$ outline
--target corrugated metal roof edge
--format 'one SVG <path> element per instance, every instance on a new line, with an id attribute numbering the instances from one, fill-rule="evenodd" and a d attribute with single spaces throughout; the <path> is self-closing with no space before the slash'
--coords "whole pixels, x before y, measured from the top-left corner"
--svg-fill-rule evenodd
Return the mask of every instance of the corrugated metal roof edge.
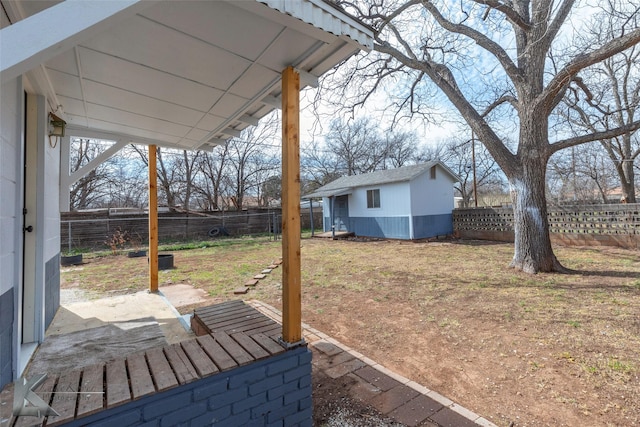
<path id="1" fill-rule="evenodd" d="M 299 0 L 299 2 L 291 2 L 284 0 L 257 0 L 269 7 L 297 18 L 307 23 L 337 36 L 346 36 L 358 44 L 363 50 L 368 51 L 373 50 L 373 37 L 374 29 L 360 21 L 343 10 L 336 5 L 324 0 Z M 300 16 L 304 8 L 300 6 L 303 2 L 312 5 L 316 10 L 304 16 Z M 317 16 L 322 16 L 322 11 L 338 22 L 333 22 L 319 21 Z"/>

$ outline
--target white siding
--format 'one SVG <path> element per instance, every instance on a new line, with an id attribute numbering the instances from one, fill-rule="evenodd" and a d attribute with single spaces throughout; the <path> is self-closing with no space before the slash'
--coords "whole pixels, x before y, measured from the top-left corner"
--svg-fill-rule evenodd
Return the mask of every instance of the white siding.
<path id="1" fill-rule="evenodd" d="M 21 245 L 20 241 L 22 225 L 21 210 L 21 180 L 22 168 L 20 168 L 22 151 L 22 103 L 23 95 L 21 79 L 15 79 L 3 85 L 0 89 L 1 96 L 0 109 L 0 295 L 19 283 L 18 263 Z"/>
<path id="2" fill-rule="evenodd" d="M 436 165 L 436 179 L 431 179 L 430 170 L 412 181 L 410 185 L 411 190 L 411 212 L 413 216 L 429 215 L 450 214 L 454 207 L 454 199 L 453 178 L 440 167 Z"/>
<path id="3" fill-rule="evenodd" d="M 53 149 L 49 143 L 48 136 L 45 135 L 43 140 L 40 141 L 40 146 L 38 160 L 39 168 L 38 185 L 39 189 L 38 194 L 38 221 L 41 225 L 43 244 L 43 264 L 60 252 L 60 220 L 59 197 L 60 185 L 59 187 L 60 161 L 60 141 Z"/>
<path id="4" fill-rule="evenodd" d="M 385 217 L 408 216 L 410 207 L 410 194 L 408 182 L 402 182 L 368 187 L 356 188 L 349 197 L 349 217 Z M 380 208 L 367 209 L 367 190 L 372 190 L 374 189 L 380 189 Z"/>

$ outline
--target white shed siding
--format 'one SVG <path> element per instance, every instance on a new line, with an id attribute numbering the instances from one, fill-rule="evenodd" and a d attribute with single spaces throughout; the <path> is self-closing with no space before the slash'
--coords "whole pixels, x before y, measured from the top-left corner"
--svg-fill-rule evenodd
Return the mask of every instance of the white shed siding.
<path id="1" fill-rule="evenodd" d="M 355 189 L 349 199 L 349 211 L 350 217 L 385 217 L 408 216 L 410 208 L 410 194 L 408 182 L 394 183 L 368 187 L 364 187 Z M 367 190 L 373 190 L 380 189 L 380 208 L 367 209 Z"/>
<path id="2" fill-rule="evenodd" d="M 410 183 L 411 190 L 411 211 L 413 216 L 430 215 L 451 214 L 454 207 L 454 199 L 453 178 L 440 167 L 436 165 L 436 179 L 431 179 L 430 171 L 428 171 Z"/>

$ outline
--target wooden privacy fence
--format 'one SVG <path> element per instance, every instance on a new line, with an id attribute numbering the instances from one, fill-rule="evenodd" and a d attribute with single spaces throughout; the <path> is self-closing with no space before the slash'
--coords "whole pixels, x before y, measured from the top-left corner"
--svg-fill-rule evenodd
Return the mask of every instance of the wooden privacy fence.
<path id="1" fill-rule="evenodd" d="M 640 204 L 621 204 L 615 205 L 555 206 L 549 206 L 548 211 L 549 232 L 553 242 L 571 245 L 597 245 L 616 246 L 631 249 L 638 249 L 640 245 Z M 457 209 L 453 211 L 454 232 L 462 238 L 505 241 L 513 242 L 514 238 L 513 227 L 513 208 L 475 208 Z"/>
<path id="2" fill-rule="evenodd" d="M 159 240 L 164 241 L 187 240 L 205 240 L 228 234 L 233 236 L 270 233 L 277 237 L 281 230 L 281 213 L 279 209 L 251 209 L 242 211 L 185 213 L 173 212 L 159 213 L 158 218 Z M 91 212 L 66 212 L 61 214 L 61 251 L 69 251 L 78 248 L 105 249 L 109 247 L 109 242 L 120 243 L 119 247 L 133 248 L 138 244 L 145 246 L 148 239 L 148 214 L 117 213 L 106 210 Z M 321 209 L 314 209 L 314 221 L 316 229 L 322 228 L 322 216 Z M 309 211 L 301 212 L 302 228 L 310 228 Z"/>

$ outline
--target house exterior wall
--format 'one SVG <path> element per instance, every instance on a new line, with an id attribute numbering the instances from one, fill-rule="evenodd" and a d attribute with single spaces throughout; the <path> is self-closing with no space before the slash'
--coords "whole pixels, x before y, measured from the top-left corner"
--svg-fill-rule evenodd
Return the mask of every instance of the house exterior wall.
<path id="1" fill-rule="evenodd" d="M 44 338 L 44 332 L 52 320 L 59 306 L 60 282 L 60 211 L 59 207 L 60 177 L 60 143 L 55 137 L 50 140 L 47 134 L 48 113 L 44 96 L 37 96 L 38 107 L 37 156 L 37 174 L 36 237 L 37 241 L 36 260 L 36 287 L 41 289 L 37 292 L 37 309 L 41 313 L 39 318 L 41 334 L 40 339 Z"/>
<path id="2" fill-rule="evenodd" d="M 21 277 L 20 266 L 22 226 L 21 204 L 22 194 L 21 187 L 22 167 L 22 141 L 23 91 L 21 79 L 15 79 L 2 85 L 0 103 L 0 201 L 0 265 L 0 387 L 13 380 L 16 363 L 15 356 L 17 343 L 17 305 L 18 293 Z"/>
<path id="3" fill-rule="evenodd" d="M 23 318 L 23 297 L 29 307 L 33 307 L 33 317 L 25 320 L 33 333 L 33 340 L 38 342 L 43 339 L 46 326 L 50 323 L 59 306 L 60 278 L 59 255 L 60 249 L 58 196 L 59 192 L 59 147 L 52 147 L 46 134 L 48 115 L 46 99 L 41 96 L 29 95 L 29 105 L 34 110 L 27 114 L 31 119 L 27 123 L 31 137 L 29 145 L 32 155 L 29 165 L 34 177 L 30 182 L 32 198 L 27 219 L 34 230 L 30 236 L 35 240 L 32 246 L 34 250 L 25 264 L 30 270 L 28 276 L 33 283 L 31 292 L 23 293 L 23 227 L 24 185 L 23 174 L 25 134 L 24 130 L 25 116 L 24 89 L 21 76 L 2 85 L 0 107 L 0 201 L 0 252 L 0 305 L 2 310 L 0 316 L 0 387 L 21 374 L 19 364 L 22 331 L 19 320 Z"/>

